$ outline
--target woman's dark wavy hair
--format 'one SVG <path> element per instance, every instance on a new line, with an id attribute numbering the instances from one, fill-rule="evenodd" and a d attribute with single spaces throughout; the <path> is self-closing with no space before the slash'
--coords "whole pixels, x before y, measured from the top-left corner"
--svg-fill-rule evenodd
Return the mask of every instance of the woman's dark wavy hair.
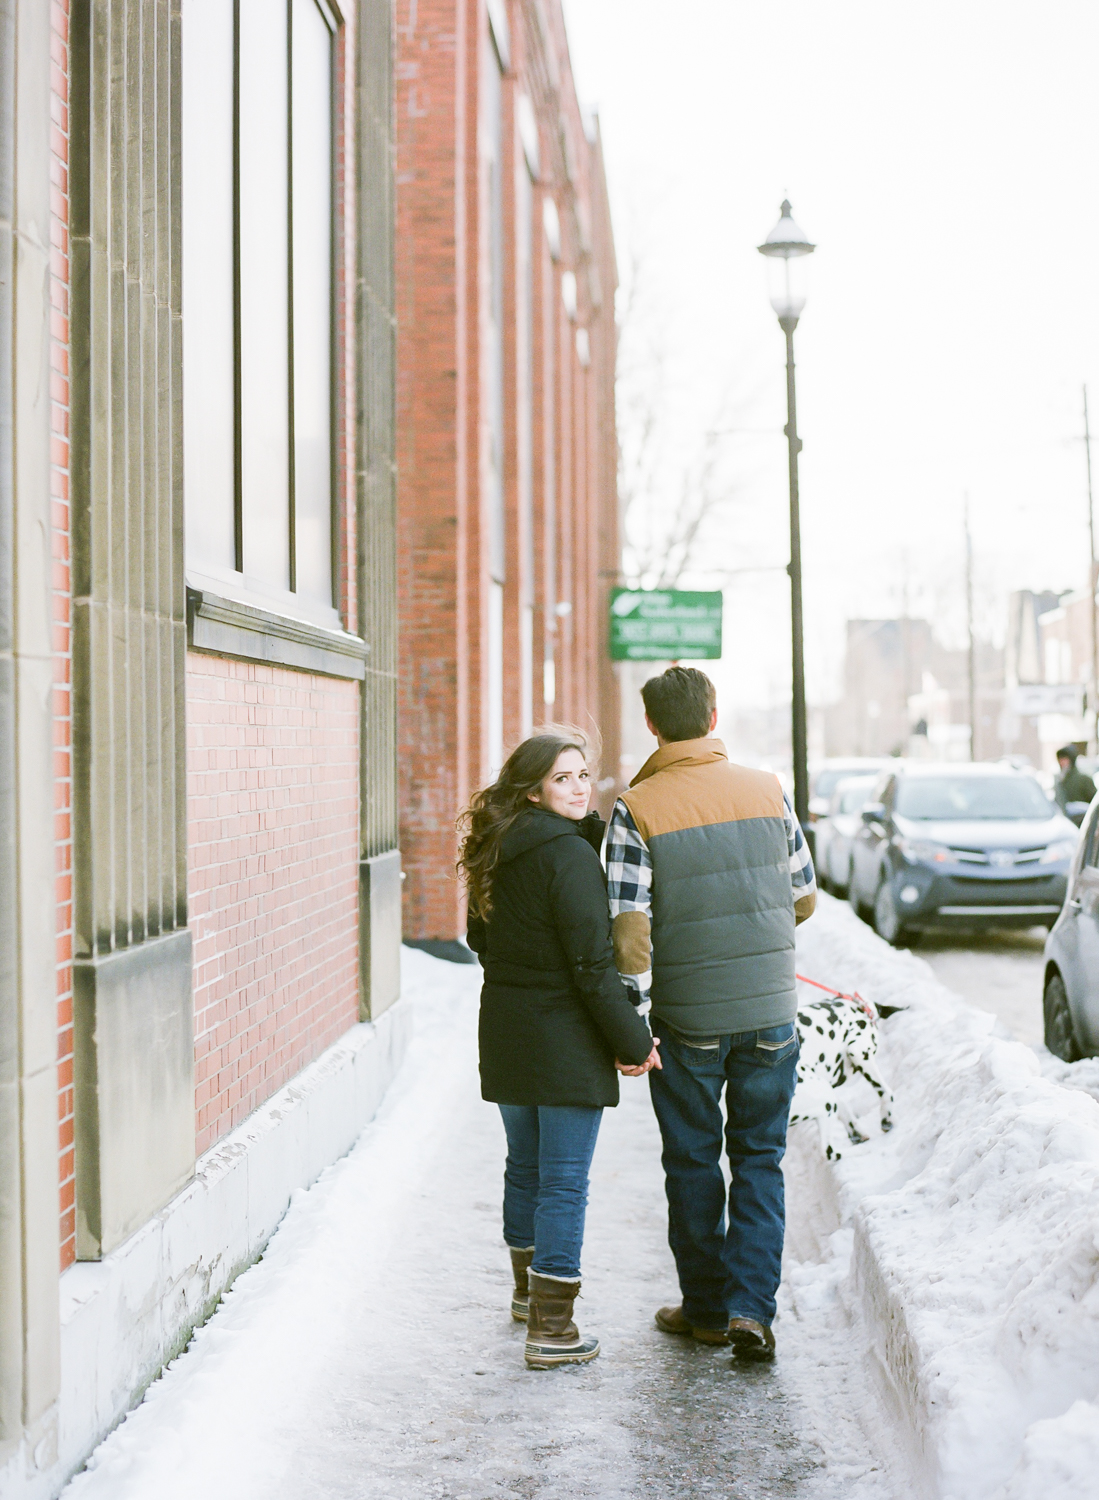
<path id="1" fill-rule="evenodd" d="M 485 920 L 492 910 L 491 887 L 503 837 L 523 810 L 530 806 L 528 799 L 530 793 L 539 791 L 561 753 L 569 748 L 578 750 L 590 766 L 595 751 L 587 735 L 577 727 L 565 724 L 548 724 L 520 744 L 507 759 L 496 781 L 476 793 L 456 824 L 463 834 L 457 865 L 459 875 L 467 885 L 469 912 Z"/>

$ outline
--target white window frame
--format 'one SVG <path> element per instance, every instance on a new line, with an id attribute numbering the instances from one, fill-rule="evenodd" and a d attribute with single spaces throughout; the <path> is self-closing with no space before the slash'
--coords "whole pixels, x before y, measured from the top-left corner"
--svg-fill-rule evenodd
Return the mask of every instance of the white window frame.
<path id="1" fill-rule="evenodd" d="M 232 142 L 234 242 L 237 248 L 232 271 L 234 322 L 231 346 L 235 387 L 232 557 L 213 558 L 198 556 L 190 542 L 189 517 L 202 502 L 188 485 L 186 461 L 184 471 L 185 572 L 189 589 L 202 594 L 213 594 L 267 614 L 282 615 L 320 627 L 326 632 L 345 631 L 338 611 L 337 502 L 335 425 L 336 411 L 336 340 L 335 317 L 336 278 L 335 157 L 335 46 L 343 19 L 337 7 L 326 0 L 285 0 L 288 92 L 286 127 L 288 200 L 286 216 L 287 250 L 290 266 L 287 305 L 286 347 L 290 376 L 287 394 L 290 478 L 287 496 L 290 562 L 288 588 L 246 571 L 245 519 L 241 470 L 241 357 L 240 288 L 243 271 L 239 254 L 239 215 L 241 210 L 238 99 L 240 90 L 240 0 L 223 0 L 233 13 L 233 135 Z M 297 590 L 293 521 L 293 449 L 292 428 L 295 397 L 293 382 L 293 161 L 292 38 L 295 4 L 314 7 L 332 34 L 332 58 L 330 144 L 330 230 L 329 331 L 331 481 L 330 485 L 331 589 L 328 599 L 314 598 Z M 197 437 L 188 427 L 187 332 L 187 264 L 185 252 L 183 318 L 184 348 L 184 454 Z M 213 0 L 183 0 L 184 153 L 187 149 L 188 11 L 194 4 L 211 4 Z M 187 238 L 187 167 L 184 162 L 184 233 Z M 192 366 L 191 384 L 199 377 Z"/>

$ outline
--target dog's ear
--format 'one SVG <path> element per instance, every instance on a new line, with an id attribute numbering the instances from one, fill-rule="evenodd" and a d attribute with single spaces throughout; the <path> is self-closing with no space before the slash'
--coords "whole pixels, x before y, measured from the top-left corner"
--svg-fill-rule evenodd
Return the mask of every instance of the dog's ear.
<path id="1" fill-rule="evenodd" d="M 877 1022 L 880 1013 L 873 1001 L 865 999 L 859 992 L 855 991 L 849 996 L 845 997 L 849 999 L 858 1007 L 873 1021 Z"/>

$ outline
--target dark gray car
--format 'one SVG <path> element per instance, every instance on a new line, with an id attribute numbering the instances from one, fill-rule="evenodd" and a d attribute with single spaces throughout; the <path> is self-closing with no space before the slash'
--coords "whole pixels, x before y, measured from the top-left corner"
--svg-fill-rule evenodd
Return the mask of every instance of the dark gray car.
<path id="1" fill-rule="evenodd" d="M 861 813 L 862 825 L 853 843 L 849 898 L 860 914 L 872 915 L 876 929 L 888 942 L 901 943 L 912 933 L 933 928 L 1029 927 L 1055 924 L 1065 899 L 1068 873 L 1079 837 L 1075 828 L 1046 795 L 1034 776 L 1004 764 L 908 762 L 884 774 Z"/>
<path id="2" fill-rule="evenodd" d="M 1067 898 L 1061 913 L 1047 940 L 1044 997 L 1045 1042 L 1051 1051 L 1066 1061 L 1074 1061 L 1084 1055 L 1099 1055 L 1099 798 L 1092 803 L 1083 825 L 1081 841 L 1070 871 Z"/>

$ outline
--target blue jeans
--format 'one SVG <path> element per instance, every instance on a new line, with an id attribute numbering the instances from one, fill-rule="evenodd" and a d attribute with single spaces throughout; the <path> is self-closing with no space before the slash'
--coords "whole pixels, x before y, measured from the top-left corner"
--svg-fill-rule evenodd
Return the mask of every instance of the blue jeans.
<path id="1" fill-rule="evenodd" d="M 661 1131 L 669 1213 L 669 1242 L 677 1264 L 685 1317 L 697 1328 L 724 1329 L 731 1317 L 747 1317 L 769 1326 L 775 1316 L 784 1234 L 784 1186 L 781 1165 L 796 1074 L 798 1039 L 794 1025 L 719 1037 L 709 1050 L 689 1046 L 657 1021 L 654 1028 L 662 1037 L 662 1069 L 649 1073 L 652 1101 Z M 732 1176 L 727 1205 L 721 1159 L 722 1089 L 726 1098 L 725 1136 Z"/>
<path id="2" fill-rule="evenodd" d="M 505 1242 L 513 1248 L 535 1247 L 531 1269 L 538 1274 L 568 1279 L 578 1279 L 588 1193 L 588 1175 L 603 1111 L 592 1107 L 499 1105 L 508 1141 L 503 1212 Z"/>

